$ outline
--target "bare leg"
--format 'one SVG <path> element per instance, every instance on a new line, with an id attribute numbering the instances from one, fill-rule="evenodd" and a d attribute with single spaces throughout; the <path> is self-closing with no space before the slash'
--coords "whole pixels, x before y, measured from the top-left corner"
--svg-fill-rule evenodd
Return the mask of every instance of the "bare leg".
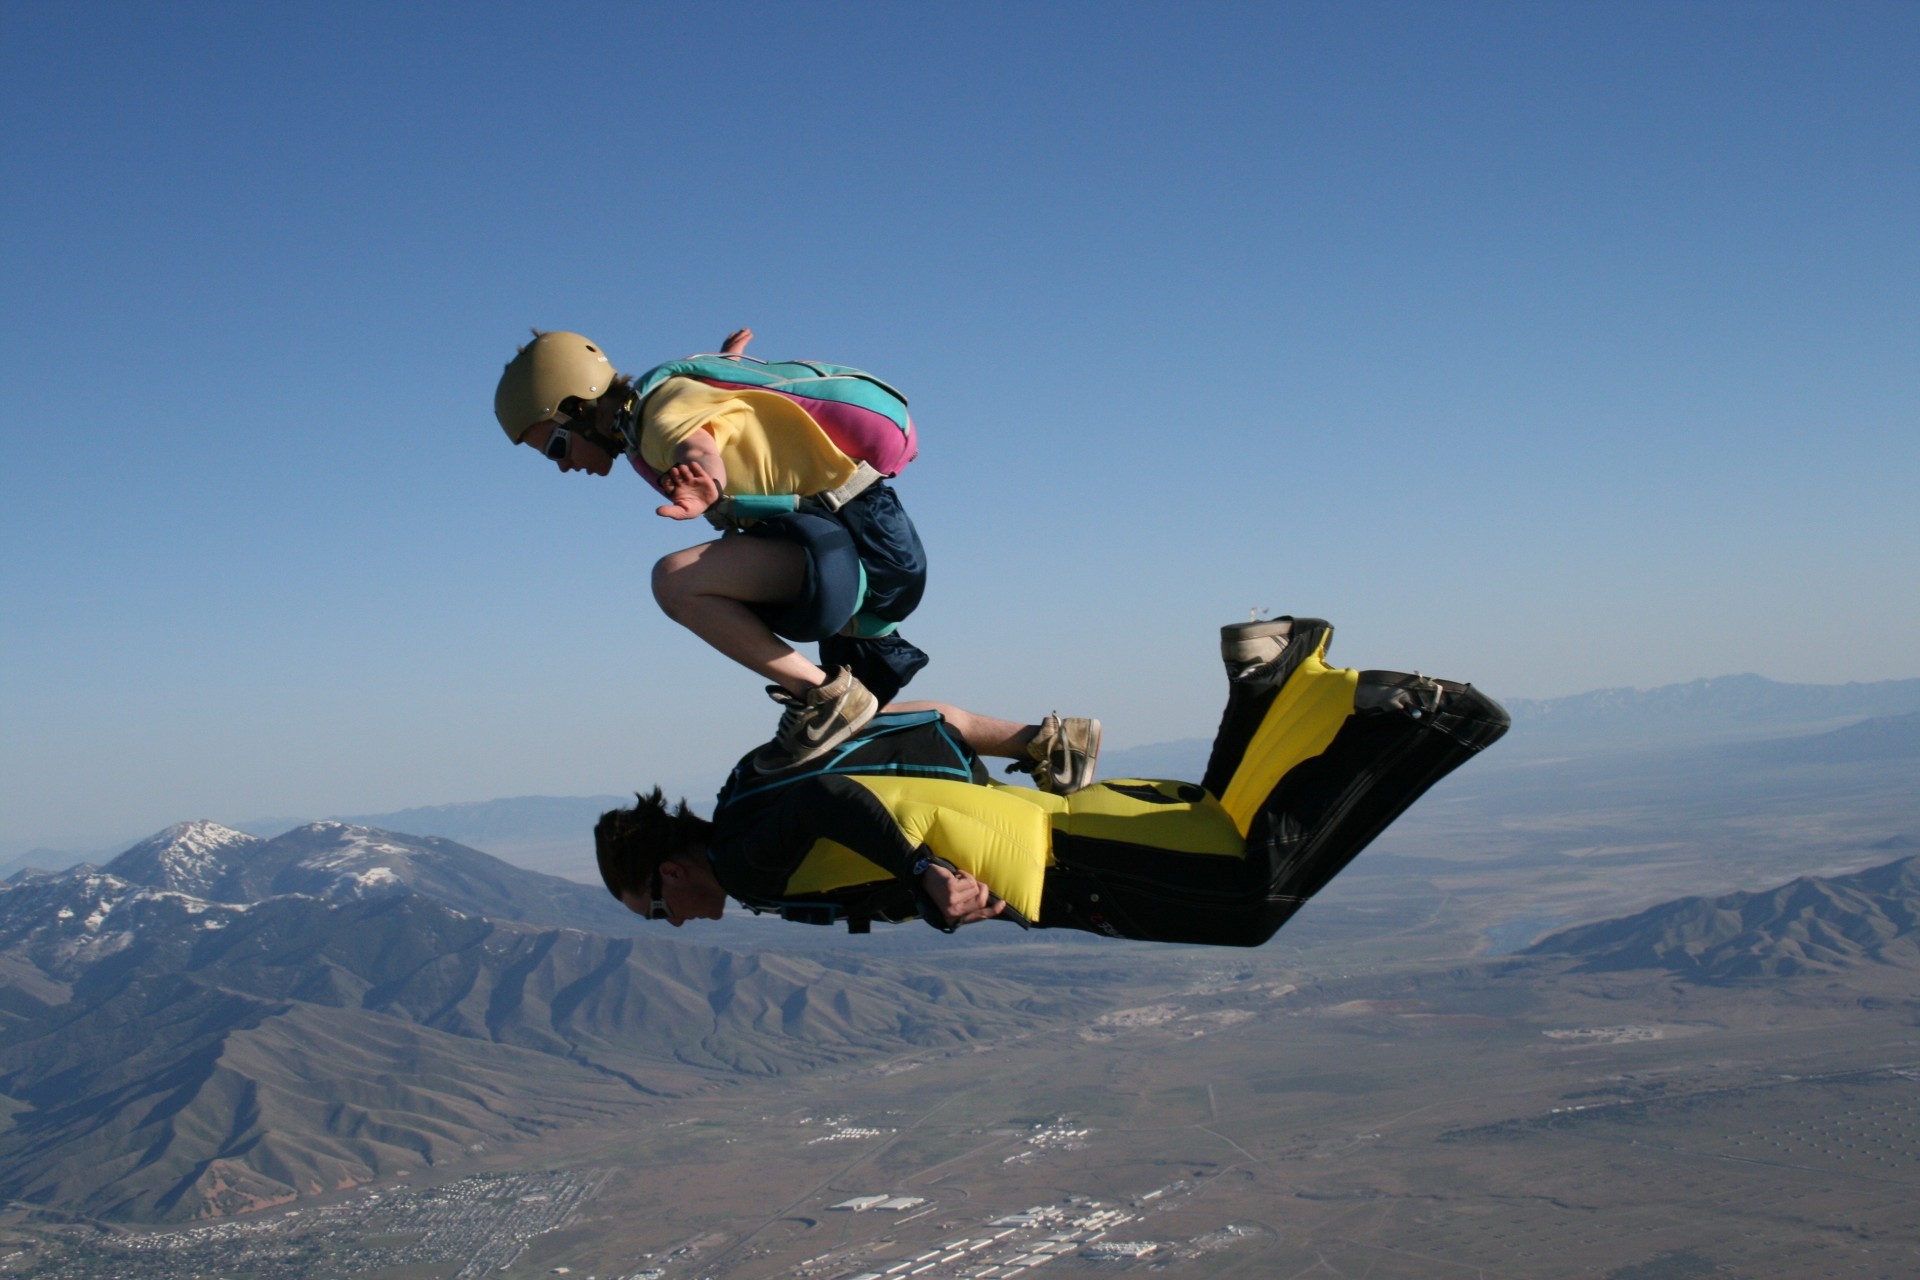
<path id="1" fill-rule="evenodd" d="M 805 554 L 794 544 L 767 538 L 728 537 L 675 552 L 654 565 L 651 588 L 662 610 L 725 655 L 796 695 L 826 683 L 826 672 L 779 637 L 746 605 L 786 603 L 797 597 L 805 578 Z"/>
<path id="2" fill-rule="evenodd" d="M 968 748 L 978 755 L 1023 760 L 1027 758 L 1026 748 L 1039 731 L 1038 724 L 1023 724 L 981 715 L 945 703 L 915 701 L 892 703 L 883 709 L 888 712 L 936 711 L 957 731 Z"/>

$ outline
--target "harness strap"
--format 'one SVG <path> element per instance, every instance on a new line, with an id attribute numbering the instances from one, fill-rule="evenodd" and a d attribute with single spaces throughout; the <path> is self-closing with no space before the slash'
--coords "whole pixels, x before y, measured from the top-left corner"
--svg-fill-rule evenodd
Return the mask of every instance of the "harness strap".
<path id="1" fill-rule="evenodd" d="M 797 508 L 802 511 L 815 511 L 819 513 L 832 514 L 875 483 L 885 477 L 867 461 L 859 461 L 852 477 L 845 483 L 833 489 L 801 499 Z"/>
<path id="2" fill-rule="evenodd" d="M 811 495 L 751 495 L 723 496 L 706 510 L 706 518 L 716 529 L 735 528 L 740 521 L 766 518 L 796 511 L 809 514 L 832 515 L 885 476 L 867 462 L 861 461 L 848 481 L 835 488 Z"/>

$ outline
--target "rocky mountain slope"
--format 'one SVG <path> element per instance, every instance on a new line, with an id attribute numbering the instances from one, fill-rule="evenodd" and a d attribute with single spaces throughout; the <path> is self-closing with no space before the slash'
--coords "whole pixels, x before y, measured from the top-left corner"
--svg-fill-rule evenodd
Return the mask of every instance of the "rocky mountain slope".
<path id="1" fill-rule="evenodd" d="M 987 977 L 949 978 L 936 967 L 878 958 L 764 955 L 551 926 L 578 913 L 571 896 L 605 893 L 519 871 L 448 843 L 321 823 L 267 842 L 208 824 L 184 824 L 129 850 L 107 867 L 0 888 L 0 1197 L 122 1220 L 176 1219 L 239 1212 L 363 1182 L 401 1168 L 440 1164 L 561 1126 L 608 1123 L 653 1099 L 710 1087 L 732 1073 L 787 1074 L 918 1047 L 957 1045 L 1017 1033 L 1063 1013 L 1073 995 Z"/>
<path id="2" fill-rule="evenodd" d="M 1663 969 L 1703 982 L 1741 981 L 1833 971 L 1868 963 L 1920 967 L 1920 857 L 1909 857 L 1854 874 L 1829 878 L 1803 877 L 1766 892 L 1690 898 L 1660 905 L 1637 914 L 1559 932 L 1536 943 L 1526 954 L 1565 954 L 1576 958 L 1584 971 Z"/>

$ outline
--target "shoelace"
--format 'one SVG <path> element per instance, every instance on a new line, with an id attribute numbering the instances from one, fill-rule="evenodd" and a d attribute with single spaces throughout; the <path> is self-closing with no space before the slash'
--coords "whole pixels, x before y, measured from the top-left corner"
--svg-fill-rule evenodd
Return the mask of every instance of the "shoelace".
<path id="1" fill-rule="evenodd" d="M 791 693 L 777 685 L 767 685 L 767 691 L 769 698 L 784 708 L 773 739 L 775 743 L 785 745 L 805 719 L 808 709 L 806 700 Z"/>
<path id="2" fill-rule="evenodd" d="M 1048 766 L 1048 760 L 1033 758 L 1030 754 L 1028 758 L 1011 760 L 1004 768 L 1005 773 L 1022 773 L 1039 780 L 1042 769 Z M 1035 740 L 1047 732 L 1047 722 L 1043 720 Z M 1050 719 L 1056 718 L 1050 715 Z"/>
<path id="3" fill-rule="evenodd" d="M 1037 784 L 1050 782 L 1057 785 L 1068 776 L 1072 758 L 1063 723 L 1055 710 L 1042 721 L 1040 734 L 1035 738 L 1051 735 L 1044 757 L 1023 762 L 1015 762 L 1007 771 L 1020 768 L 1034 778 Z"/>

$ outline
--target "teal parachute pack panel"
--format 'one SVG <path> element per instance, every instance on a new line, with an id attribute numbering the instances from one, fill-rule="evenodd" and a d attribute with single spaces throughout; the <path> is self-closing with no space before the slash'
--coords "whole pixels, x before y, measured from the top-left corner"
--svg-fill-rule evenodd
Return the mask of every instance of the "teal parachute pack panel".
<path id="1" fill-rule="evenodd" d="M 763 362 L 745 356 L 697 355 L 659 365 L 636 380 L 636 406 L 669 377 L 688 377 L 718 388 L 770 391 L 796 402 L 849 459 L 867 464 L 883 476 L 895 476 L 918 455 L 917 432 L 909 414 L 906 397 L 883 380 L 858 368 L 816 361 Z M 659 474 L 634 452 L 628 455 L 638 472 L 657 489 L 662 489 Z"/>

